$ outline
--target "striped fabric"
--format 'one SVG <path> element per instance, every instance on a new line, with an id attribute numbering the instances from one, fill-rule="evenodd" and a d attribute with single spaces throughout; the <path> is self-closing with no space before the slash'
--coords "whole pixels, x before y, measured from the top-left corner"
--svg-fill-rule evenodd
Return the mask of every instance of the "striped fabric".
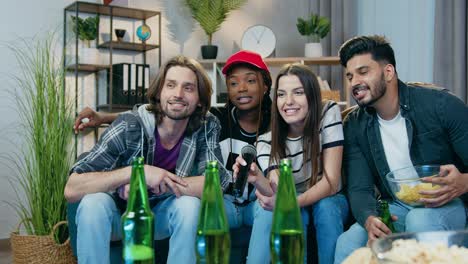
<path id="1" fill-rule="evenodd" d="M 343 130 L 340 109 L 336 103 L 332 101 L 327 101 L 324 105 L 322 113 L 322 119 L 320 123 L 320 138 L 321 150 L 338 146 L 343 146 L 344 140 Z M 293 173 L 297 192 L 302 193 L 308 189 L 308 180 L 310 179 L 312 172 L 312 165 L 310 160 L 303 164 L 303 141 L 301 136 L 297 138 L 287 138 L 286 144 L 287 150 L 287 158 L 290 158 L 292 162 Z M 260 136 L 257 145 L 257 160 L 260 168 L 266 173 L 271 170 L 277 169 L 277 164 L 273 163 L 270 167 L 269 163 L 271 148 L 271 132 L 269 132 Z M 321 177 L 321 168 L 322 164 L 319 164 L 319 180 Z"/>

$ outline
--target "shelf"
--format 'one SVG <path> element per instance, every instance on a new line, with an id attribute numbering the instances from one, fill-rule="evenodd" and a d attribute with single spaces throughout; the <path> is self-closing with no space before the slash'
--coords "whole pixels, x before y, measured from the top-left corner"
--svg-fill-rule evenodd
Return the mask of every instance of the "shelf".
<path id="1" fill-rule="evenodd" d="M 108 104 L 104 104 L 102 105 L 98 105 L 97 108 L 98 111 L 111 112 L 119 112 L 125 111 L 133 109 L 133 105 L 120 105 L 114 104 L 110 105 Z M 112 111 L 111 111 L 111 107 L 112 107 Z"/>
<path id="2" fill-rule="evenodd" d="M 265 58 L 264 61 L 269 65 L 276 65 L 276 66 L 285 64 L 289 63 L 300 62 L 307 65 L 339 65 L 340 61 L 338 56 L 330 56 L 326 57 L 319 57 L 315 58 L 301 57 L 287 57 L 269 58 Z M 205 64 L 211 64 L 215 63 L 220 64 L 224 64 L 226 60 L 219 60 L 214 59 L 210 60 L 200 60 L 200 63 Z"/>
<path id="3" fill-rule="evenodd" d="M 140 51 L 140 52 L 154 49 L 159 48 L 159 45 L 150 44 L 136 43 L 131 42 L 113 41 L 108 41 L 98 45 L 98 48 L 103 49 L 109 49 L 112 44 L 112 49 L 123 50 Z"/>
<path id="4" fill-rule="evenodd" d="M 66 67 L 66 70 L 70 72 L 74 72 L 76 67 L 78 67 L 78 72 L 87 72 L 91 73 L 98 72 L 102 70 L 110 69 L 110 66 L 108 65 L 104 65 L 86 64 L 73 64 Z"/>
<path id="5" fill-rule="evenodd" d="M 70 5 L 65 8 L 66 11 L 75 11 L 75 13 L 78 8 L 78 12 L 94 14 L 98 14 L 119 17 L 144 20 L 157 15 L 160 15 L 160 12 L 137 9 L 117 6 L 108 5 L 106 6 L 101 4 L 78 1 Z"/>

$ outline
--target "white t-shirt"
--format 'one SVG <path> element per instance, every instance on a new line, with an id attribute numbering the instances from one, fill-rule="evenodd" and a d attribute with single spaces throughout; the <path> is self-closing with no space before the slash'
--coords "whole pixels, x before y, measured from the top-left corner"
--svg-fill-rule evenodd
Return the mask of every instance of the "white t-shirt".
<path id="1" fill-rule="evenodd" d="M 320 138 L 321 152 L 324 149 L 344 145 L 344 140 L 343 131 L 340 108 L 335 102 L 329 101 L 324 105 L 322 112 L 322 119 L 320 123 Z M 287 150 L 286 157 L 291 159 L 294 179 L 297 193 L 304 193 L 308 188 L 308 181 L 312 175 L 312 164 L 310 160 L 303 164 L 303 137 L 296 138 L 287 138 L 286 143 Z M 265 174 L 268 169 L 273 169 L 277 167 L 276 164 L 272 164 L 269 168 L 269 162 L 271 150 L 271 131 L 259 137 L 257 145 L 257 161 L 260 168 Z M 322 164 L 319 164 L 319 180 L 322 174 Z"/>
<path id="2" fill-rule="evenodd" d="M 405 119 L 402 117 L 399 111 L 398 114 L 391 120 L 385 120 L 378 116 L 379 128 L 383 146 L 386 158 L 390 171 L 406 167 L 413 166 L 410 156 L 409 149 L 408 138 Z"/>

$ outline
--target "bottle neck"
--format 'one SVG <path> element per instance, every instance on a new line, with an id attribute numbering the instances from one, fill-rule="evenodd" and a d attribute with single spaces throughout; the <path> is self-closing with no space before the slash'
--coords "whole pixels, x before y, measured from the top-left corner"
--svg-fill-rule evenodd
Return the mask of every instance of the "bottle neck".
<path id="1" fill-rule="evenodd" d="M 289 230 L 301 231 L 303 228 L 301 215 L 299 206 L 297 201 L 296 190 L 293 177 L 292 169 L 290 163 L 288 164 L 280 164 L 279 168 L 280 172 L 278 187 L 275 206 L 273 214 L 273 221 L 271 231 L 273 233 L 281 233 L 282 231 Z"/>
<path id="2" fill-rule="evenodd" d="M 223 195 L 220 184 L 218 166 L 207 166 L 205 172 L 205 179 L 202 197 L 201 198 L 201 206 L 198 224 L 197 228 L 197 232 L 205 232 L 217 230 L 218 231 L 229 232 L 229 226 L 227 220 L 226 214 L 224 208 L 224 204 Z"/>
<path id="3" fill-rule="evenodd" d="M 146 184 L 144 170 L 144 165 L 138 165 L 132 167 L 132 171 L 130 183 L 130 187 L 129 196 L 127 204 L 127 211 L 146 210 L 150 210 L 148 198 L 148 194 Z"/>
<path id="4" fill-rule="evenodd" d="M 280 174 L 278 186 L 278 194 L 280 194 L 282 198 L 283 197 L 289 197 L 292 199 L 284 199 L 288 201 L 288 203 L 280 203 L 280 205 L 283 204 L 286 206 L 291 203 L 297 203 L 296 196 L 296 190 L 293 177 L 292 170 L 291 166 L 285 165 L 280 165 L 279 170 L 280 170 Z"/>

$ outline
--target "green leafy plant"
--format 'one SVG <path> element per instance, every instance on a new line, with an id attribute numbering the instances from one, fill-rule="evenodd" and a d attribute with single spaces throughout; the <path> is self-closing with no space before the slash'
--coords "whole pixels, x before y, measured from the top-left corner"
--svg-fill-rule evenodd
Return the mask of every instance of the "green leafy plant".
<path id="1" fill-rule="evenodd" d="M 320 16 L 315 14 L 311 14 L 309 19 L 298 18 L 296 26 L 300 34 L 308 37 L 310 42 L 320 42 L 320 39 L 324 38 L 328 34 L 330 30 L 331 26 L 330 20 L 326 17 Z"/>
<path id="2" fill-rule="evenodd" d="M 79 39 L 84 41 L 88 41 L 96 39 L 98 30 L 99 22 L 99 16 L 92 16 L 85 19 L 75 16 L 71 16 L 72 22 L 72 29 L 75 34 L 77 34 Z"/>
<path id="3" fill-rule="evenodd" d="M 192 16 L 200 25 L 205 32 L 208 37 L 208 45 L 212 45 L 212 36 L 215 32 L 219 30 L 220 26 L 226 19 L 229 12 L 238 8 L 242 6 L 247 0 L 185 0 L 186 5 L 188 6 L 192 14 Z"/>
<path id="4" fill-rule="evenodd" d="M 17 197 L 17 201 L 9 203 L 15 210 L 29 235 L 46 235 L 51 233 L 53 226 L 58 222 L 66 219 L 66 201 L 63 194 L 69 170 L 73 162 L 74 152 L 72 127 L 74 115 L 72 105 L 66 97 L 64 82 L 65 73 L 63 65 L 53 54 L 54 48 L 52 35 L 44 39 L 23 40 L 23 45 L 10 45 L 21 69 L 21 73 L 12 77 L 16 84 L 16 89 L 11 93 L 16 101 L 21 121 L 21 128 L 19 133 L 24 139 L 24 145 L 15 153 L 8 156 L 6 162 L 12 172 L 11 182 Z M 64 229 L 60 229 L 57 238 L 62 241 L 67 235 Z"/>

